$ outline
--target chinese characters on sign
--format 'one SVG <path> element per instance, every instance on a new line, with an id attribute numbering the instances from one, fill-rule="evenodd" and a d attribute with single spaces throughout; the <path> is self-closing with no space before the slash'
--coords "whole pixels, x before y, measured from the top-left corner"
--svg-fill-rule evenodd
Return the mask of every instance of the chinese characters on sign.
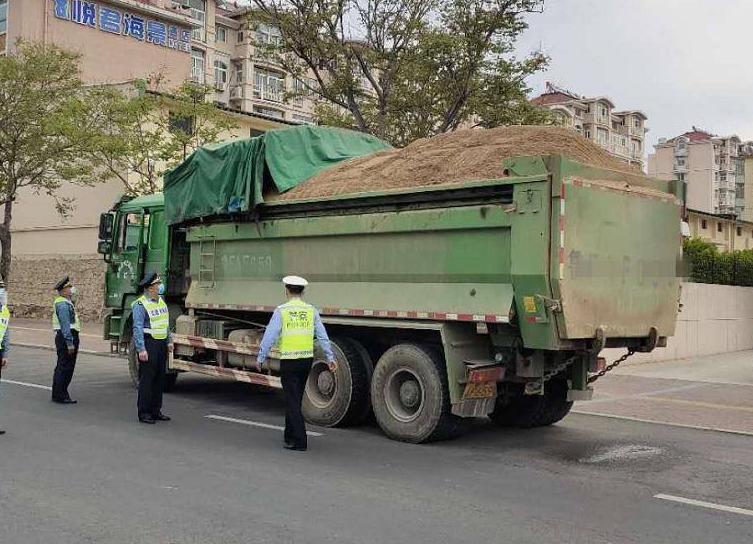
<path id="1" fill-rule="evenodd" d="M 186 52 L 191 52 L 191 30 L 187 28 L 154 20 L 146 19 L 138 15 L 122 11 L 87 0 L 54 0 L 54 13 L 55 17 L 93 28 L 97 28 L 101 31 L 120 35 L 161 46 Z"/>

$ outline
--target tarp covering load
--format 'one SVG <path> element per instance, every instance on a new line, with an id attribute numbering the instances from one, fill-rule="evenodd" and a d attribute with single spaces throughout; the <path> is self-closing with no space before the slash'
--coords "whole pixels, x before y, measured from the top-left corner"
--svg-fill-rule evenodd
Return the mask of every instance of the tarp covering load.
<path id="1" fill-rule="evenodd" d="M 397 190 L 457 183 L 467 181 L 497 179 L 504 177 L 504 160 L 512 157 L 561 154 L 581 163 L 611 170 L 618 170 L 642 177 L 641 172 L 611 156 L 608 152 L 571 130 L 557 127 L 527 126 L 512 126 L 489 129 L 472 129 L 443 134 L 432 138 L 418 140 L 401 149 L 390 149 L 340 164 L 311 179 L 282 195 L 269 195 L 270 200 L 281 201 L 322 198 L 365 192 Z"/>
<path id="2" fill-rule="evenodd" d="M 188 159 L 166 174 L 164 187 L 166 220 L 171 225 L 191 219 L 229 213 L 246 212 L 262 202 L 264 190 L 280 193 L 290 190 L 306 180 L 345 160 L 364 156 L 389 148 L 388 144 L 370 135 L 348 130 L 325 127 L 306 126 L 270 131 L 258 137 L 205 146 L 194 152 Z"/>

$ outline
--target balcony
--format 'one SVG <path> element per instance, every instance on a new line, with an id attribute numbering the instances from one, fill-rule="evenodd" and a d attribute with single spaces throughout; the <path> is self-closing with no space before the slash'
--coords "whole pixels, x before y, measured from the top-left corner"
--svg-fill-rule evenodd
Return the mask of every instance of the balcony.
<path id="1" fill-rule="evenodd" d="M 681 164 L 674 164 L 673 168 L 673 172 L 676 173 L 686 173 L 689 171 L 688 166 L 687 164 L 679 165 Z M 639 153 L 634 153 L 632 158 L 642 158 L 642 155 Z"/>
<path id="2" fill-rule="evenodd" d="M 641 138 L 645 137 L 645 127 L 641 126 L 642 127 L 635 127 L 634 125 L 630 125 L 629 128 L 629 135 L 633 136 L 637 136 Z"/>
<path id="3" fill-rule="evenodd" d="M 236 85 L 232 87 L 231 86 L 229 96 L 230 100 L 240 100 L 244 99 L 245 95 L 244 89 L 244 85 Z"/>
<path id="4" fill-rule="evenodd" d="M 683 147 L 681 148 L 675 148 L 674 152 L 674 156 L 677 157 L 687 157 L 688 155 L 688 149 L 687 147 Z"/>
<path id="5" fill-rule="evenodd" d="M 585 114 L 585 123 L 593 123 L 600 124 L 606 126 L 611 126 L 611 121 L 609 115 L 603 116 L 598 114 L 590 113 Z"/>

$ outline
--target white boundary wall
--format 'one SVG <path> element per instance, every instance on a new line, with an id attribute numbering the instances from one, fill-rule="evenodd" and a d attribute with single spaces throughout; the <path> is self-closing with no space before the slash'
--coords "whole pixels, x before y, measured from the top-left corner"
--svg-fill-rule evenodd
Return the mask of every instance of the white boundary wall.
<path id="1" fill-rule="evenodd" d="M 657 348 L 653 353 L 647 354 L 636 353 L 630 362 L 673 360 L 753 349 L 753 287 L 740 287 L 709 284 L 683 283 L 681 299 L 683 306 L 678 318 L 675 336 L 670 338 L 666 348 Z M 621 349 L 609 349 L 602 352 L 608 363 L 620 356 L 625 351 Z"/>

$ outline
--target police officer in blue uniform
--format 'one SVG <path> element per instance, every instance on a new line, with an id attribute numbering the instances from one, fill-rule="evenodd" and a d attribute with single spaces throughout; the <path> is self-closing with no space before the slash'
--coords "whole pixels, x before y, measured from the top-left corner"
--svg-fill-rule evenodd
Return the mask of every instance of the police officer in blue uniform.
<path id="1" fill-rule="evenodd" d="M 79 347 L 79 338 L 80 324 L 73 301 L 76 292 L 70 278 L 67 276 L 56 284 L 55 288 L 58 294 L 54 301 L 52 316 L 52 323 L 55 334 L 55 343 L 57 355 L 57 362 L 54 372 L 52 390 L 52 401 L 59 404 L 75 404 L 77 401 L 71 399 L 68 390 L 74 373 Z"/>
<path id="2" fill-rule="evenodd" d="M 132 304 L 133 330 L 133 337 L 139 365 L 138 373 L 139 379 L 137 410 L 139 422 L 152 425 L 158 421 L 169 421 L 171 418 L 162 413 L 162 400 L 168 353 L 172 349 L 168 308 L 161 296 L 164 291 L 164 286 L 158 274 L 153 272 L 140 282 L 139 289 L 143 294 Z"/>

